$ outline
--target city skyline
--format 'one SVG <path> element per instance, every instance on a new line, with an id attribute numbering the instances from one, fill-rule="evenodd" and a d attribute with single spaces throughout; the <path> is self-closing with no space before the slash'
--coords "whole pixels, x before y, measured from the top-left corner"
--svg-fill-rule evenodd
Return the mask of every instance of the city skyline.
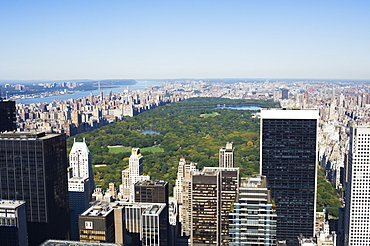
<path id="1" fill-rule="evenodd" d="M 108 3 L 96 1 L 74 1 L 53 2 L 35 1 L 1 2 L 0 7 L 0 20 L 3 37 L 0 41 L 1 80 L 36 79 L 71 79 L 132 78 L 138 79 L 177 78 L 273 78 L 370 79 L 370 72 L 367 67 L 367 58 L 370 53 L 370 35 L 366 30 L 370 23 L 370 18 L 366 12 L 370 6 L 368 1 L 326 1 L 320 2 L 270 1 L 260 2 L 235 0 L 226 2 L 220 1 L 188 1 L 184 2 L 162 1 L 146 2 L 112 1 Z"/>
<path id="2" fill-rule="evenodd" d="M 102 93 L 97 96 L 91 95 L 76 101 L 69 100 L 70 105 L 61 101 L 41 105 L 43 109 L 38 112 L 39 109 L 34 106 L 27 108 L 19 107 L 22 111 L 20 115 L 24 121 L 34 119 L 45 119 L 50 123 L 52 119 L 65 120 L 69 119 L 77 124 L 86 123 L 90 118 L 95 120 L 117 112 L 109 112 L 108 102 L 117 106 L 118 100 L 122 103 L 134 106 L 145 99 L 155 98 L 163 100 L 162 93 L 173 95 L 182 100 L 189 99 L 188 103 L 202 105 L 206 102 L 211 106 L 207 110 L 207 114 L 200 114 L 200 110 L 195 110 L 195 114 L 191 113 L 192 109 L 186 108 L 186 114 L 184 108 L 171 104 L 167 106 L 176 106 L 176 113 L 170 110 L 172 118 L 165 112 L 167 107 L 161 109 L 160 117 L 148 117 L 156 123 L 151 126 L 154 134 L 152 140 L 140 137 L 150 122 L 146 119 L 144 124 L 138 120 L 146 115 L 136 118 L 138 124 L 131 131 L 137 133 L 135 138 L 129 137 L 131 129 L 118 122 L 91 135 L 84 135 L 89 141 L 92 152 L 99 159 L 95 159 L 94 163 L 115 163 L 115 154 L 109 150 L 126 148 L 122 146 L 130 146 L 132 155 L 139 157 L 139 149 L 134 148 L 141 144 L 140 148 L 144 151 L 145 167 L 144 174 L 150 174 L 153 180 L 165 180 L 160 182 L 171 182 L 175 180 L 175 173 L 178 156 L 185 156 L 191 161 L 197 161 L 203 169 L 204 175 L 209 175 L 212 170 L 221 170 L 221 167 L 211 167 L 213 162 L 214 166 L 223 162 L 221 158 L 217 158 L 217 151 L 221 156 L 226 141 L 226 149 L 233 150 L 235 145 L 236 152 L 235 161 L 236 165 L 241 167 L 241 177 L 254 172 L 258 172 L 256 163 L 258 154 L 257 148 L 261 147 L 261 161 L 271 167 L 278 162 L 280 169 L 266 176 L 266 181 L 277 174 L 288 182 L 277 181 L 270 191 L 264 190 L 263 193 L 267 195 L 271 192 L 273 200 L 269 201 L 268 195 L 264 197 L 265 203 L 254 199 L 247 208 L 254 220 L 261 207 L 263 212 L 276 211 L 277 219 L 277 232 L 283 228 L 279 222 L 279 216 L 282 210 L 289 211 L 289 222 L 299 222 L 301 217 L 308 218 L 308 214 L 298 217 L 294 216 L 297 211 L 310 206 L 312 198 L 305 199 L 303 206 L 299 206 L 302 194 L 298 191 L 284 199 L 285 204 L 277 199 L 280 195 L 276 195 L 276 189 L 281 189 L 281 183 L 296 184 L 293 188 L 284 189 L 282 195 L 289 194 L 294 190 L 303 186 L 305 196 L 312 192 L 312 182 L 305 182 L 313 179 L 312 167 L 314 163 L 320 163 L 321 167 L 317 175 L 317 199 L 315 203 L 320 212 L 325 206 L 325 212 L 316 213 L 315 233 L 318 245 L 323 242 L 335 245 L 336 235 L 338 235 L 338 242 L 343 242 L 343 234 L 342 225 L 343 215 L 339 194 L 343 194 L 343 187 L 347 187 L 345 177 L 350 174 L 345 169 L 346 162 L 345 158 L 349 137 L 347 130 L 349 126 L 360 125 L 365 122 L 369 122 L 370 89 L 369 85 L 344 84 L 328 85 L 300 83 L 288 84 L 278 83 L 272 86 L 270 82 L 243 84 L 245 83 L 227 84 L 208 84 L 204 82 L 195 81 L 186 83 L 167 83 L 151 91 L 136 92 L 131 95 L 128 90 L 122 94 L 106 94 Z M 132 173 L 135 179 L 139 177 L 140 171 L 140 158 L 131 158 L 128 153 L 124 155 L 117 155 L 119 168 L 112 171 L 108 164 L 105 172 L 102 165 L 95 181 L 99 182 L 103 179 L 110 179 L 108 189 L 103 193 L 108 184 L 100 183 L 93 196 L 93 201 L 102 201 L 101 206 L 97 205 L 87 210 L 86 219 L 79 224 L 81 230 L 83 230 L 81 241 L 88 240 L 92 237 L 99 237 L 108 236 L 109 228 L 108 224 L 101 230 L 95 230 L 101 225 L 90 216 L 100 216 L 102 220 L 109 217 L 112 223 L 112 214 L 108 205 L 117 210 L 119 220 L 128 219 L 129 214 L 123 214 L 123 210 L 133 206 L 132 202 L 128 202 L 121 196 L 124 185 L 116 190 L 115 183 L 120 183 L 120 171 L 128 165 L 129 169 L 122 170 L 122 183 L 129 187 L 130 181 L 125 182 L 126 175 Z M 196 169 L 197 164 L 193 163 L 186 165 L 185 158 L 180 158 L 177 176 L 179 181 L 174 189 L 175 197 L 183 191 L 178 204 L 184 208 L 179 210 L 180 223 L 186 222 L 187 216 L 181 216 L 182 211 L 187 212 L 188 201 L 194 204 L 198 201 L 200 214 L 204 215 L 203 211 L 204 205 L 202 196 L 208 193 L 202 192 L 195 196 L 189 189 L 189 182 L 186 177 L 192 168 Z M 252 113 L 242 112 L 235 114 L 228 110 L 224 112 L 223 107 L 214 107 L 230 102 L 227 98 L 239 99 L 256 98 L 261 100 L 262 106 L 267 98 L 280 103 L 281 108 L 293 108 L 297 110 L 263 110 L 259 116 L 261 120 L 256 119 L 259 113 Z M 236 203 L 229 204 L 233 191 L 227 189 L 226 194 L 222 188 L 222 193 L 226 199 L 223 208 L 227 211 L 234 209 L 236 217 L 240 211 L 241 205 Z M 170 227 L 171 235 L 176 235 L 176 217 L 177 209 L 168 209 L 174 213 L 168 217 L 172 227 Z M 230 227 L 230 223 L 222 220 L 226 223 L 217 223 L 220 231 L 226 231 L 232 229 L 235 236 L 238 234 L 237 227 Z M 146 227 L 139 236 L 137 231 L 129 231 L 133 236 L 148 237 L 152 234 L 143 234 L 153 229 L 161 231 L 159 227 Z M 153 155 L 143 150 L 159 145 L 163 148 L 164 152 L 158 152 L 154 162 Z M 181 124 L 187 126 L 178 132 L 179 124 L 174 124 L 172 119 L 180 119 L 184 114 L 189 119 L 199 119 L 192 123 L 183 117 Z M 271 231 L 271 236 L 274 237 L 274 228 L 262 227 L 258 228 L 251 222 L 250 232 L 255 234 L 254 230 Z M 312 124 L 307 114 L 309 108 L 315 107 L 315 120 L 318 124 Z M 313 135 L 316 139 L 316 156 L 320 159 L 307 163 L 308 159 L 313 159 Z M 165 211 L 167 207 L 154 206 L 146 212 L 157 211 L 155 216 L 160 216 L 160 211 Z M 114 230 L 117 235 L 123 235 L 122 227 L 119 222 Z M 194 226 L 201 225 L 201 221 L 193 219 L 199 214 L 191 212 Z M 199 94 L 204 97 L 221 95 L 219 99 L 206 98 L 194 100 Z M 238 220 L 232 220 L 242 228 L 250 228 Z M 195 142 L 198 135 L 202 140 L 208 138 L 207 142 Z M 297 234 L 298 224 L 289 234 Z M 110 175 L 102 175 L 102 173 L 117 173 L 116 178 Z M 241 127 L 248 126 L 249 131 L 240 131 Z M 144 218 L 149 214 L 144 212 L 137 217 Z M 104 141 L 93 139 L 104 135 Z M 261 125 L 260 143 L 257 133 Z M 48 131 L 57 131 L 50 124 Z M 312 129 L 315 125 L 318 131 L 314 135 Z M 10 152 L 6 160 L 14 159 Z M 167 242 L 173 242 L 173 238 L 163 239 Z M 81 113 L 80 117 L 72 113 L 77 111 Z M 164 138 L 157 138 L 157 135 L 165 134 Z M 267 111 L 275 114 L 266 117 Z M 108 135 L 115 136 L 116 140 L 110 139 Z M 18 136 L 20 132 L 7 134 Z M 113 159 L 105 159 L 105 153 Z M 326 174 L 328 181 L 332 182 L 332 187 L 325 179 Z M 218 138 L 222 136 L 226 137 L 220 142 Z M 180 241 L 185 242 L 187 238 L 179 238 Z M 167 134 L 166 129 L 171 129 L 171 134 Z M 288 165 L 282 165 L 281 159 L 285 163 L 284 158 Z M 200 186 L 191 186 L 201 191 Z M 215 130 L 206 127 L 214 125 Z M 327 202 L 335 197 L 337 201 Z M 99 151 L 106 146 L 104 153 Z M 134 207 L 143 210 L 144 206 Z M 166 119 L 170 127 L 161 118 Z M 207 138 L 201 132 L 207 132 Z M 189 142 L 183 140 L 189 136 Z M 177 139 L 183 142 L 179 146 Z M 113 242 L 113 238 L 104 240 Z M 335 185 L 336 191 L 330 189 Z M 69 138 L 70 145 L 74 140 Z M 279 115 L 279 123 L 275 117 Z M 206 161 L 212 157 L 212 162 Z M 334 211 L 340 207 L 340 212 Z M 125 137 L 119 129 L 124 131 Z M 256 210 L 256 203 L 260 208 Z M 204 211 L 211 211 L 206 207 Z M 214 118 L 219 123 L 215 124 Z M 239 193 L 239 198 L 244 194 Z M 284 209 L 287 202 L 288 208 Z M 227 214 L 221 214 L 221 218 Z M 329 233 L 335 230 L 335 234 Z M 154 114 L 156 109 L 151 110 Z M 195 169 L 193 174 L 198 173 Z M 226 227 L 227 222 L 229 225 L 228 229 Z M 304 150 L 299 148 L 305 146 Z M 244 100 L 239 102 L 249 102 Z M 205 153 L 203 149 L 208 149 Z M 169 160 L 167 156 L 172 156 Z M 218 137 L 214 138 L 215 133 Z M 10 164 L 9 169 L 13 168 Z"/>

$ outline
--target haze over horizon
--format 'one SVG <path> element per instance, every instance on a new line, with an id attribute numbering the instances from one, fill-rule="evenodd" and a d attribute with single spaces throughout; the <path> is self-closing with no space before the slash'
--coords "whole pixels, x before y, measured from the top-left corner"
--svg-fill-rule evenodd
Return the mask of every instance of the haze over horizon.
<path id="1" fill-rule="evenodd" d="M 366 80 L 370 79 L 369 59 L 370 55 L 370 17 L 368 13 L 370 2 L 365 0 L 351 1 L 236 1 L 123 1 L 113 0 L 108 2 L 98 1 L 21 1 L 1 1 L 0 6 L 0 30 L 2 34 L 0 41 L 0 80 L 46 80 L 131 78 L 136 79 L 217 78 L 262 78 L 331 79 Z"/>

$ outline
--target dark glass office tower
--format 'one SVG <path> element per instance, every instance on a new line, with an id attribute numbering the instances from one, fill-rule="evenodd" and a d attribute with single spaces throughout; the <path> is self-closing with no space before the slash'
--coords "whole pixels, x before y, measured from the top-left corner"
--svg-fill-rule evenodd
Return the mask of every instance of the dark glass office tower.
<path id="1" fill-rule="evenodd" d="M 39 245 L 47 239 L 68 239 L 69 235 L 69 226 L 67 178 L 66 134 L 25 133 L 17 133 L 10 132 L 6 133 L 0 133 L 0 198 L 10 200 L 21 200 L 26 201 L 26 208 L 29 246 Z"/>
<path id="2" fill-rule="evenodd" d="M 316 202 L 316 173 L 317 151 L 317 139 L 318 111 L 314 110 L 261 110 L 261 174 L 266 176 L 268 189 L 270 189 L 272 198 L 276 204 L 277 224 L 276 240 L 287 240 L 287 246 L 298 245 L 297 237 L 301 234 L 306 237 L 312 237 L 314 233 Z"/>
<path id="3" fill-rule="evenodd" d="M 15 101 L 5 100 L 3 100 L 5 99 L 0 97 L 0 132 L 7 131 L 12 131 L 16 130 L 16 112 Z"/>
<path id="4" fill-rule="evenodd" d="M 164 181 L 156 180 L 148 180 L 144 181 L 139 181 L 135 184 L 134 189 L 135 187 L 135 202 L 140 203 L 165 203 L 168 207 L 168 183 Z"/>

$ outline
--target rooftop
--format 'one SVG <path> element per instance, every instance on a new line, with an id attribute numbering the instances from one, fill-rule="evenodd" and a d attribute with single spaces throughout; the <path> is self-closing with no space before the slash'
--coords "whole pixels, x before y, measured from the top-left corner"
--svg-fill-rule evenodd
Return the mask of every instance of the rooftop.
<path id="1" fill-rule="evenodd" d="M 0 208 L 9 208 L 14 209 L 26 203 L 25 201 L 15 200 L 6 200 L 0 199 Z"/>
<path id="2" fill-rule="evenodd" d="M 160 180 L 147 180 L 143 181 L 139 181 L 134 185 L 145 186 L 164 186 L 168 183 L 166 181 Z"/>
<path id="3" fill-rule="evenodd" d="M 94 204 L 84 212 L 80 215 L 83 216 L 88 216 L 101 217 L 105 217 L 110 213 L 113 211 L 113 206 L 116 204 L 112 204 L 108 202 L 104 202 L 98 202 Z"/>
<path id="4" fill-rule="evenodd" d="M 164 205 L 159 205 L 153 204 L 155 205 L 152 205 L 144 210 L 143 215 L 153 215 L 160 214 L 163 209 L 166 206 Z"/>
<path id="5" fill-rule="evenodd" d="M 107 243 L 98 243 L 88 242 L 72 241 L 54 240 L 48 240 L 46 241 L 39 246 L 121 246 L 121 244 Z"/>
<path id="6" fill-rule="evenodd" d="M 46 134 L 45 132 L 3 132 L 1 133 L 0 134 L 0 139 L 8 139 L 27 140 L 39 140 L 52 138 L 58 136 L 62 134 L 56 133 L 50 133 Z"/>
<path id="7" fill-rule="evenodd" d="M 261 118 L 264 119 L 319 119 L 319 110 L 311 109 L 293 110 L 281 109 L 277 109 L 273 108 L 275 109 L 262 109 L 261 112 Z"/>

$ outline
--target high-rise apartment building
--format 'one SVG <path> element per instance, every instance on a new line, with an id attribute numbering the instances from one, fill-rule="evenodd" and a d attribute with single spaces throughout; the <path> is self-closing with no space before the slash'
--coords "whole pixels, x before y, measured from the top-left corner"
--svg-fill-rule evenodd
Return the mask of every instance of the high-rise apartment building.
<path id="1" fill-rule="evenodd" d="M 219 153 L 219 166 L 222 167 L 229 168 L 233 168 L 234 166 L 234 151 L 233 144 L 232 142 L 228 142 L 225 147 L 220 148 Z"/>
<path id="2" fill-rule="evenodd" d="M 68 187 L 69 201 L 71 225 L 71 239 L 75 240 L 79 240 L 78 227 L 78 215 L 82 214 L 89 206 L 89 202 L 91 201 L 91 196 L 94 190 L 94 182 L 91 159 L 91 155 L 89 150 L 86 144 L 84 138 L 83 142 L 74 142 L 71 150 L 69 156 L 69 163 L 70 165 L 68 171 Z"/>
<path id="3" fill-rule="evenodd" d="M 317 131 L 319 114 L 317 110 L 261 110 L 261 148 L 260 155 L 261 167 L 260 165 L 262 175 L 266 176 L 267 182 L 267 187 L 271 192 L 271 196 L 276 205 L 277 223 L 277 231 L 276 236 L 279 241 L 286 240 L 288 246 L 294 245 L 298 245 L 297 237 L 301 235 L 305 237 L 312 237 L 314 232 L 316 205 L 317 141 Z"/>
<path id="4" fill-rule="evenodd" d="M 141 175 L 143 170 L 143 157 L 140 152 L 140 148 L 133 148 L 132 151 L 131 155 L 129 159 L 129 167 L 123 170 L 122 173 L 122 185 L 120 190 L 122 198 L 130 201 L 133 202 L 135 197 L 134 190 L 134 185 L 139 181 L 150 180 L 150 176 L 145 176 Z"/>
<path id="5" fill-rule="evenodd" d="M 16 129 L 16 112 L 15 101 L 5 100 L 6 99 L 0 97 L 0 132 L 9 131 L 15 131 Z"/>
<path id="6" fill-rule="evenodd" d="M 186 163 L 185 158 L 180 158 L 176 182 L 174 189 L 174 196 L 178 203 L 179 207 L 179 221 L 181 224 L 181 236 L 190 236 L 190 232 L 191 228 L 190 224 L 191 216 L 191 187 L 192 173 L 197 170 L 197 164 L 192 162 Z"/>
<path id="7" fill-rule="evenodd" d="M 27 246 L 28 244 L 27 230 L 26 211 L 26 206 L 24 201 L 6 200 L 1 200 L 0 203 L 0 245 L 15 246 Z"/>
<path id="8" fill-rule="evenodd" d="M 348 159 L 348 180 L 346 194 L 345 221 L 344 219 L 345 227 L 345 246 L 349 246 L 370 245 L 370 220 L 369 216 L 370 210 L 370 168 L 369 164 L 370 158 L 370 126 L 363 126 L 361 127 L 353 127 L 350 131 L 350 137 Z"/>
<path id="9" fill-rule="evenodd" d="M 229 245 L 229 215 L 232 203 L 235 201 L 239 182 L 239 168 L 205 167 L 202 171 L 194 172 L 192 176 L 192 181 L 191 186 L 192 190 L 191 199 L 191 229 L 190 242 L 192 246 L 199 245 Z"/>
<path id="10" fill-rule="evenodd" d="M 28 229 L 29 245 L 38 245 L 47 239 L 51 238 L 58 239 L 67 239 L 69 236 L 69 229 L 67 167 L 66 140 L 65 134 L 25 133 L 18 133 L 9 132 L 0 134 L 0 198 L 10 200 L 21 200 L 26 201 L 27 225 Z"/>
<path id="11" fill-rule="evenodd" d="M 263 245 L 266 246 L 272 246 L 276 245 L 276 215 L 274 206 L 273 206 L 269 191 L 266 187 L 266 179 L 264 176 L 256 175 L 255 176 L 246 178 L 241 178 L 241 182 L 238 194 L 237 199 L 230 213 L 230 228 L 229 232 L 230 236 L 230 246 L 244 245 L 255 246 Z"/>
<path id="12" fill-rule="evenodd" d="M 130 175 L 131 177 L 135 177 L 140 175 L 142 173 L 143 169 L 143 157 L 140 152 L 140 149 L 138 148 L 133 148 L 132 151 L 131 155 L 129 159 Z"/>

